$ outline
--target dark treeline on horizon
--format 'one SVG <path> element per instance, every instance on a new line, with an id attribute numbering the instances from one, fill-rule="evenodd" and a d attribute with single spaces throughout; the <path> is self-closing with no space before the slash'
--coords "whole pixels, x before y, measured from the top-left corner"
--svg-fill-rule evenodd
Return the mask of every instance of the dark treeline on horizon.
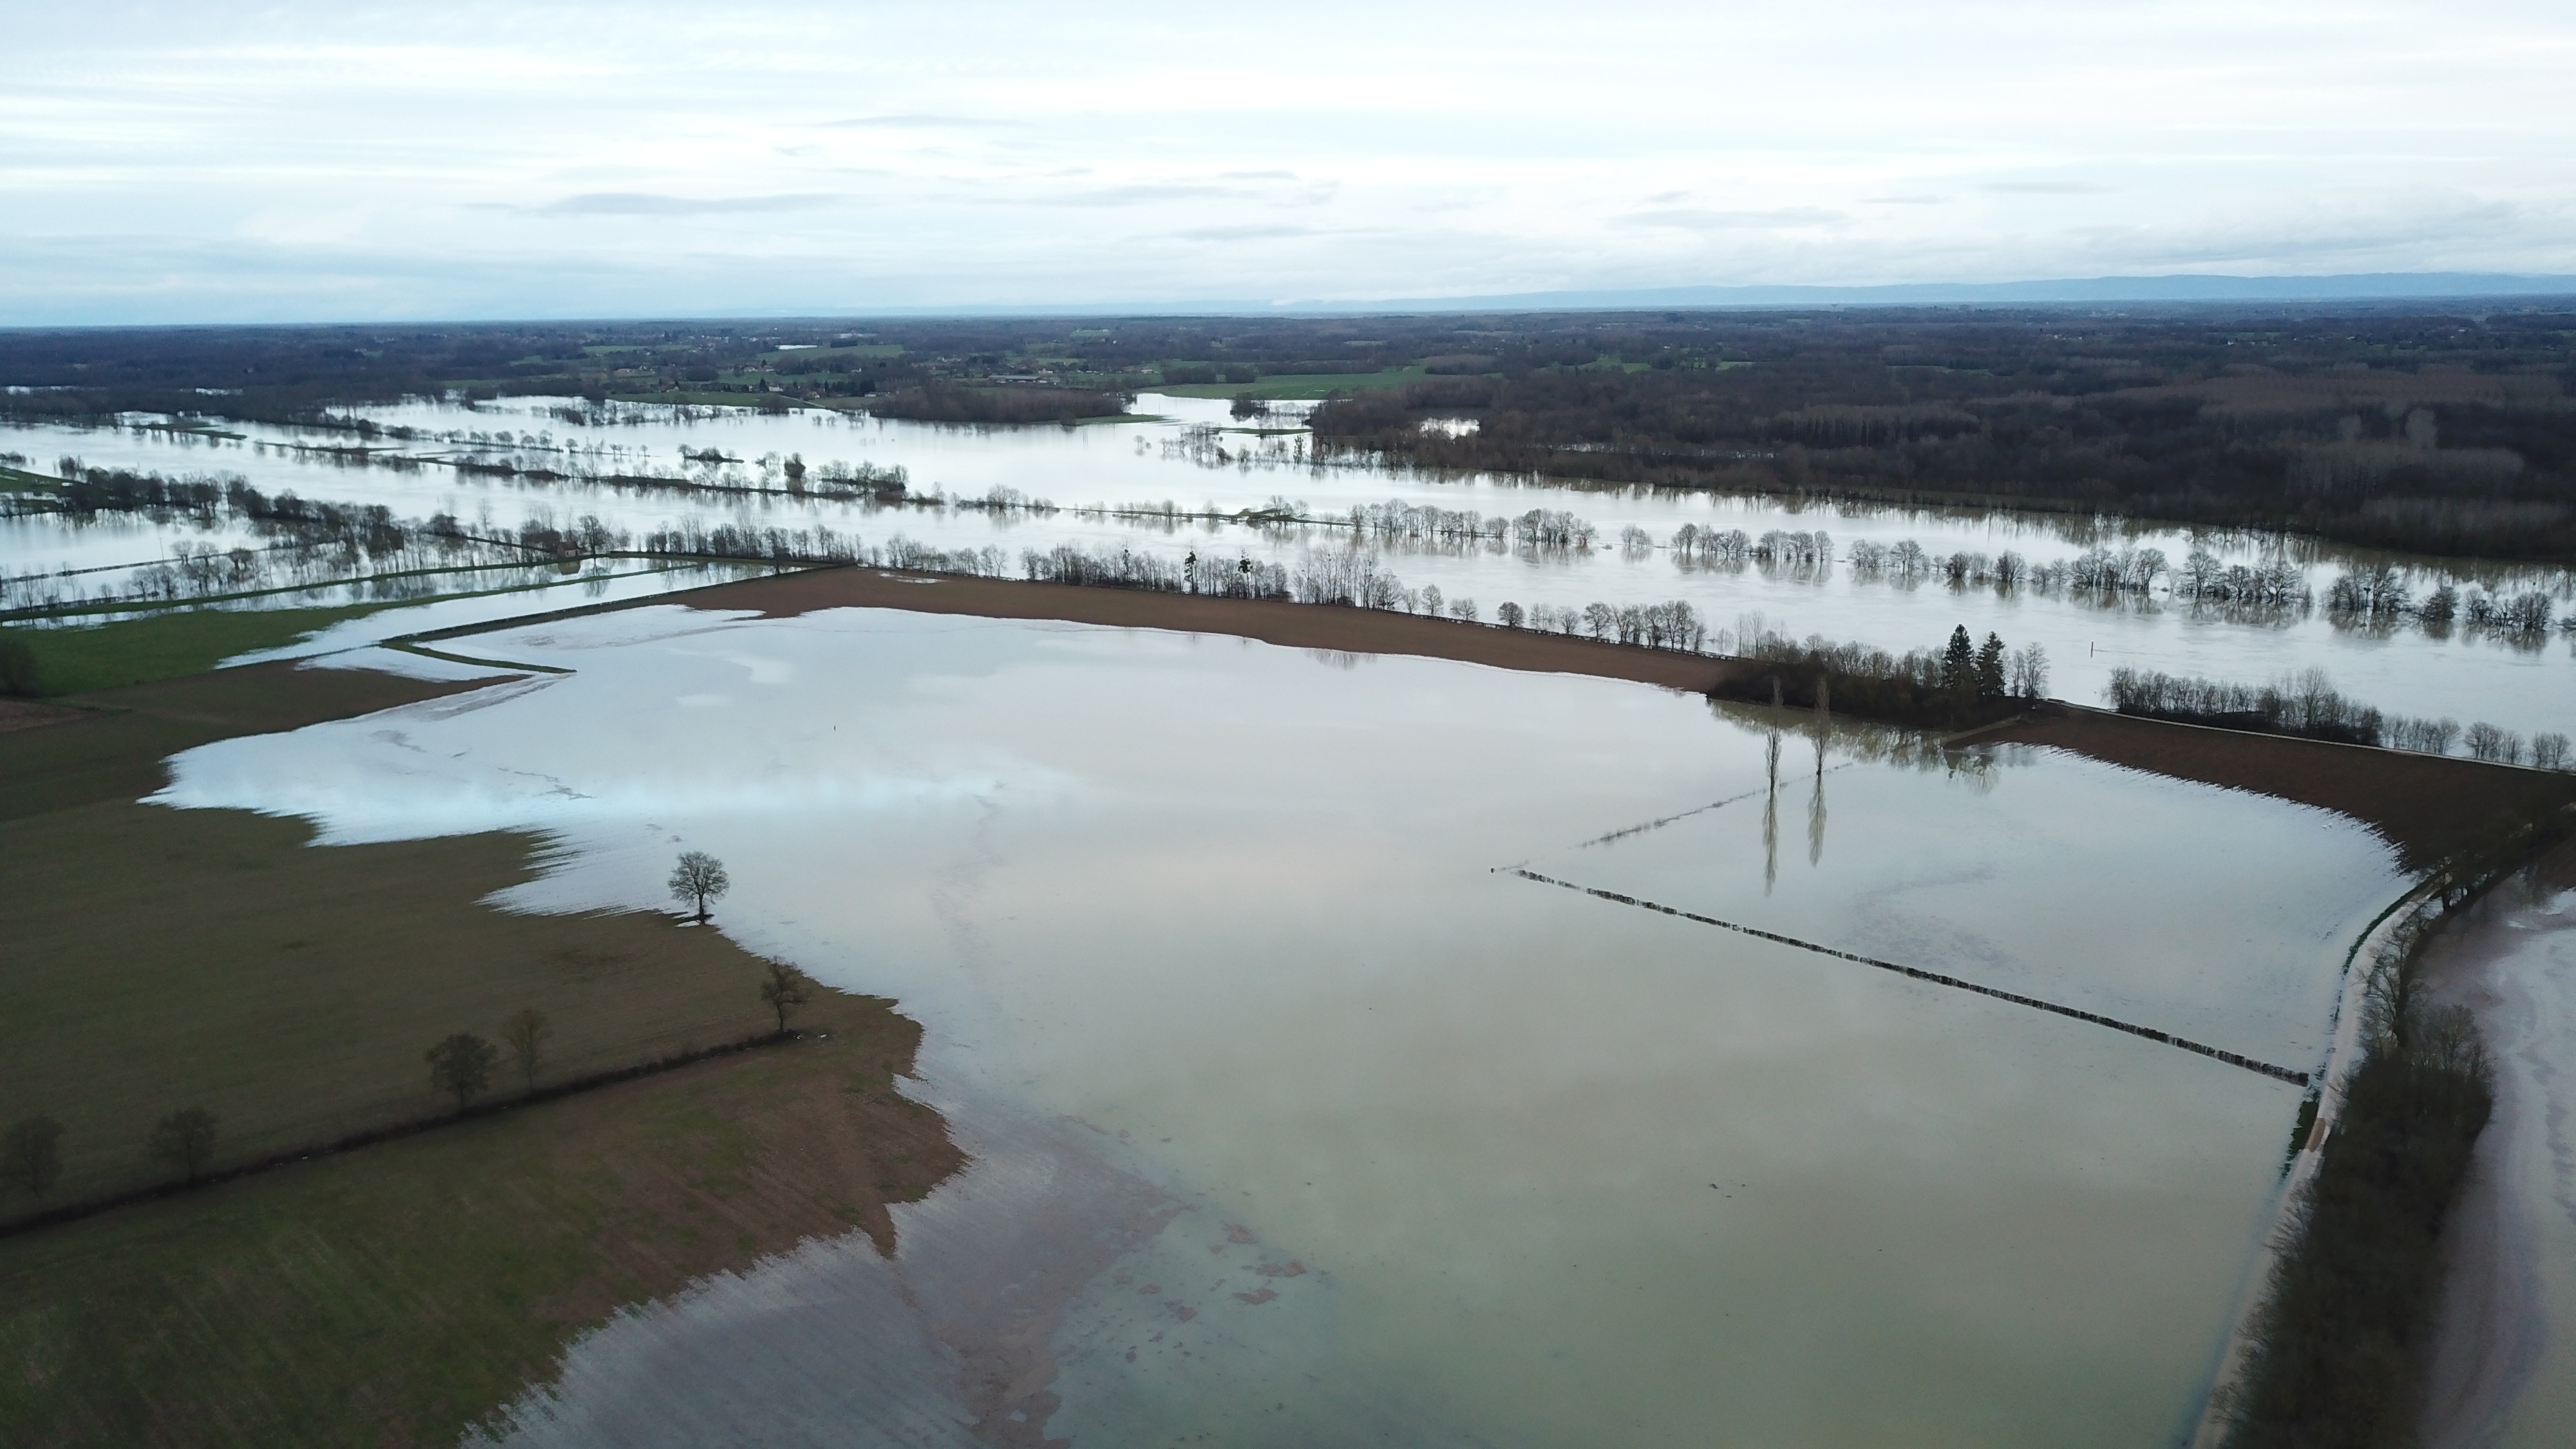
<path id="1" fill-rule="evenodd" d="M 420 395 L 566 395 L 608 400 L 857 407 L 891 416 L 974 424 L 1067 422 L 1117 409 L 1125 395 L 1154 387 L 1275 395 L 1308 386 L 1335 399 L 1313 418 L 1322 453 L 1387 456 L 1422 466 L 1692 488 L 2095 510 L 2188 523 L 2281 528 L 2408 550 L 2515 558 L 2576 557 L 2576 302 L 2516 301 L 2251 308 L 1863 309 L 1235 318 L 867 319 L 0 331 L 0 409 L 15 418 L 92 421 L 133 410 L 328 425 L 338 409 Z"/>

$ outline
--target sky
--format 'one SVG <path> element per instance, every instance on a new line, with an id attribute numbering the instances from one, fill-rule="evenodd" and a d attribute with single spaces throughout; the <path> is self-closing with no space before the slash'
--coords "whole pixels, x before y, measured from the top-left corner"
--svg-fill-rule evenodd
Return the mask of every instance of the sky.
<path id="1" fill-rule="evenodd" d="M 366 4 L 0 0 L 0 324 L 736 315 L 956 307 L 1343 304 L 1574 289 L 1975 282 L 2110 275 L 2576 271 L 2576 3 L 2507 0 L 1951 3 L 1946 0 L 1799 0 L 1795 3 L 1302 4 L 1277 11 L 1042 3 Z"/>

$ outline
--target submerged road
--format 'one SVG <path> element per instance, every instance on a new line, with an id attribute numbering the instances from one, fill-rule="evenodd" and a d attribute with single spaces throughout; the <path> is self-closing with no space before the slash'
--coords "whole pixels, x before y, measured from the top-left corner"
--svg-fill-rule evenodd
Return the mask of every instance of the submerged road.
<path id="1" fill-rule="evenodd" d="M 1505 867 L 1510 873 L 1534 882 L 1572 890 L 1612 902 L 1667 915 L 1887 971 L 1915 979 L 2079 1020 L 2191 1052 L 2302 1087 L 2309 1085 L 2310 1074 L 2258 1060 L 2146 1026 L 1956 978 L 1944 974 L 1850 952 L 1744 924 L 1731 922 L 1611 891 L 1558 879 L 1521 867 Z"/>

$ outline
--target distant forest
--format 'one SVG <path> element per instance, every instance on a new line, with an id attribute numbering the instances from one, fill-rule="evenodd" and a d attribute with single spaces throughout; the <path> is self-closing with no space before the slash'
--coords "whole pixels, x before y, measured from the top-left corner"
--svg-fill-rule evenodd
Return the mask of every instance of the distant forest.
<path id="1" fill-rule="evenodd" d="M 1944 504 L 2083 509 L 2197 524 L 2289 528 L 2368 545 L 2500 558 L 2576 558 L 2576 301 L 2318 308 L 1870 309 L 1291 318 L 947 319 L 0 331 L 0 410 L 17 417 L 96 422 L 132 410 L 352 428 L 342 409 L 409 396 L 534 394 L 771 408 L 820 405 L 966 425 L 1065 423 L 1114 413 L 1147 388 L 1223 397 L 1330 396 L 1313 418 L 1321 457 L 1380 456 L 1434 470 L 1486 470 L 1611 483 Z"/>

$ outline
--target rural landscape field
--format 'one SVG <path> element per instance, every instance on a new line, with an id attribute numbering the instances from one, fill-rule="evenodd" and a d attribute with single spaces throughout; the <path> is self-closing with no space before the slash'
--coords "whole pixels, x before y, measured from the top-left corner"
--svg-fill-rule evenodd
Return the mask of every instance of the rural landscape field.
<path id="1" fill-rule="evenodd" d="M 23 218 L 0 223 L 0 932 L 0 1444 L 11 1446 L 2003 1446 L 2561 1446 L 2576 1404 L 2576 257 L 2543 225 L 2561 165 L 2471 123 L 2528 79 L 2526 48 L 2481 12 L 2405 94 L 2469 118 L 2397 161 L 2325 126 L 2277 173 L 2283 122 L 2202 58 L 2304 57 L 2316 95 L 2394 84 L 2382 44 L 2118 6 L 1977 46 L 1868 4 L 1848 74 L 1804 57 L 1824 18 L 1496 15 L 1470 39 L 1402 16 L 1329 88 L 1317 37 L 1218 21 L 1131 38 L 1228 42 L 1182 66 L 1008 4 L 984 17 L 677 14 L 425 17 L 379 35 L 319 9 L 32 31 L 48 112 L 0 107 Z M 2187 135 L 2086 113 L 2033 162 L 2031 59 L 2083 57 L 2098 84 L 2192 88 L 2216 119 Z M 1688 56 L 1767 55 L 1846 108 L 1760 138 L 1709 130 Z M 1543 138 L 1480 95 L 1552 83 L 1568 118 Z M 1912 73 L 1988 76 L 2002 119 Z"/>

